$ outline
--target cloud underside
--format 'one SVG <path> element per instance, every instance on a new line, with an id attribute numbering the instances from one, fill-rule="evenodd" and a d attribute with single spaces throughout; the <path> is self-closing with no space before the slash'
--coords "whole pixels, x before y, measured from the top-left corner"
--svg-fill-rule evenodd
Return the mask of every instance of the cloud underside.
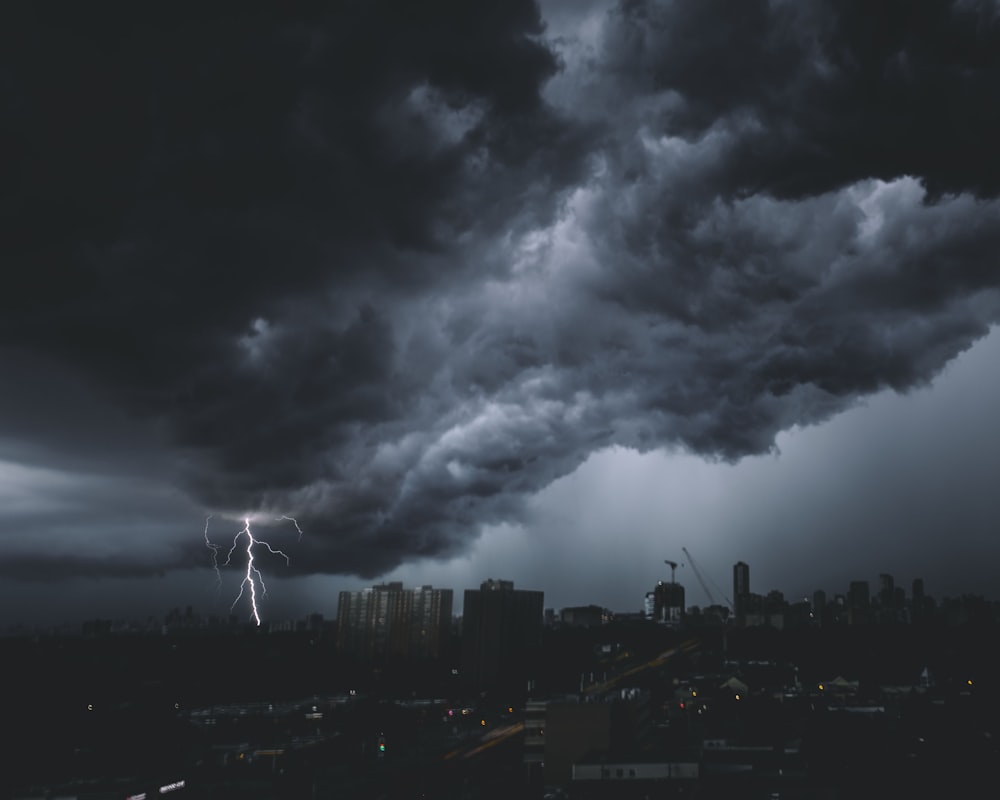
<path id="1" fill-rule="evenodd" d="M 1000 320 L 1000 165 L 992 151 L 1000 136 L 1000 22 L 980 3 L 888 3 L 623 3 L 599 18 L 598 33 L 549 37 L 532 3 L 500 2 L 387 14 L 362 9 L 298 18 L 119 20 L 22 18 L 12 98 L 20 173 L 3 191 L 16 228 L 0 299 L 0 340 L 11 383 L 30 384 L 36 360 L 63 365 L 118 407 L 162 432 L 177 484 L 206 510 L 295 515 L 308 532 L 290 569 L 376 576 L 412 558 L 460 554 L 486 523 L 518 522 L 528 498 L 605 446 L 682 449 L 727 461 L 770 450 L 779 431 L 825 420 L 878 390 L 920 387 Z M 79 574 L 141 574 L 126 556 L 77 561 Z M 207 563 L 198 535 L 175 549 L 159 568 Z M 36 437 L 64 428 L 46 420 L 66 411 L 64 400 L 30 407 Z M 7 416 L 1 433 L 14 440 L 23 421 Z"/>

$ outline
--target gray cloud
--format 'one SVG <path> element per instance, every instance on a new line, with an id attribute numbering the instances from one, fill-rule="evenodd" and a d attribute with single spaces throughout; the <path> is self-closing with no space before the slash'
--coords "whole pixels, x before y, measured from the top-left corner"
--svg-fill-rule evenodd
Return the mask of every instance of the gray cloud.
<path id="1" fill-rule="evenodd" d="M 621 81 L 662 99 L 654 117 L 659 124 L 689 139 L 699 137 L 721 125 L 743 127 L 741 138 L 717 165 L 725 190 L 746 193 L 768 192 L 786 197 L 825 191 L 871 177 L 922 176 L 932 193 L 967 191 L 993 196 L 1000 186 L 988 147 L 1000 124 L 1000 115 L 991 88 L 1000 69 L 1000 28 L 992 4 L 934 0 L 916 7 L 900 2 L 797 3 L 757 0 L 734 7 L 724 2 L 692 3 L 624 2 L 612 13 L 606 35 L 608 61 Z"/>
<path id="2" fill-rule="evenodd" d="M 969 4 L 934 3 L 908 15 L 887 6 L 866 17 L 858 6 L 749 3 L 739 5 L 628 2 L 592 17 L 585 42 L 561 16 L 558 40 L 546 41 L 538 9 L 528 2 L 347 9 L 309 16 L 175 18 L 57 19 L 35 9 L 12 21 L 21 35 L 4 56 L 11 144 L 22 155 L 2 202 L 14 212 L 0 307 L 0 358 L 23 393 L 0 422 L 10 452 L 90 452 L 107 431 L 124 431 L 109 409 L 132 414 L 141 437 L 104 454 L 122 473 L 138 462 L 184 489 L 191 502 L 220 513 L 296 514 L 307 530 L 290 571 L 377 576 L 411 558 L 460 554 L 486 525 L 520 520 L 530 497 L 601 449 L 616 444 L 643 451 L 677 445 L 711 458 L 735 459 L 771 450 L 779 431 L 828 419 L 874 391 L 922 386 L 1000 319 L 998 178 L 988 149 L 996 137 L 997 21 Z M 204 562 L 203 542 L 184 531 L 160 552 L 71 560 L 43 548 L 11 554 L 12 570 L 29 577 L 57 558 L 69 573 L 118 575 Z M 60 365 L 100 393 L 100 404 L 79 406 L 35 389 L 39 363 Z"/>

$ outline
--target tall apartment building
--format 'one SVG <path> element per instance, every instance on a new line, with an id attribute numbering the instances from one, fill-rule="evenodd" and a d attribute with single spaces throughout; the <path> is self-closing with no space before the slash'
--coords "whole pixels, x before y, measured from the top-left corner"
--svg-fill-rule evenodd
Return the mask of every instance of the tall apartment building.
<path id="1" fill-rule="evenodd" d="M 739 618 L 744 617 L 748 611 L 747 606 L 747 599 L 750 593 L 749 574 L 749 567 L 747 563 L 740 561 L 733 566 L 733 593 L 734 613 Z"/>
<path id="2" fill-rule="evenodd" d="M 870 589 L 868 581 L 850 581 L 848 595 L 848 615 L 849 623 L 853 625 L 866 624 L 870 621 Z"/>
<path id="3" fill-rule="evenodd" d="M 409 653 L 411 657 L 434 659 L 444 654 L 449 640 L 452 619 L 453 593 L 452 589 L 434 589 L 430 584 L 412 589 L 412 604 L 410 612 L 409 645 Z"/>
<path id="4" fill-rule="evenodd" d="M 482 583 L 479 590 L 466 590 L 464 594 L 462 645 L 462 674 L 467 684 L 478 689 L 523 687 L 537 661 L 541 647 L 544 596 L 542 591 L 515 590 L 512 581 L 491 580 Z"/>
<path id="5" fill-rule="evenodd" d="M 452 589 L 435 589 L 431 586 L 422 586 L 415 589 L 404 589 L 401 581 L 374 586 L 355 592 L 344 591 L 339 594 L 337 640 L 339 650 L 367 662 L 407 658 L 436 658 L 440 656 L 449 635 L 453 597 Z"/>

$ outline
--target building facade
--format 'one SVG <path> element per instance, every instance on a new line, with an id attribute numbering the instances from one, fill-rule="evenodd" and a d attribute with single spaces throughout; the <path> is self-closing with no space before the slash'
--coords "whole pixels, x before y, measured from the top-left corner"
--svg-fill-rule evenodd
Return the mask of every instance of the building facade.
<path id="1" fill-rule="evenodd" d="M 462 675 L 466 684 L 479 690 L 524 688 L 541 651 L 544 595 L 542 591 L 516 590 L 512 581 L 491 580 L 483 582 L 478 590 L 465 590 L 464 597 L 462 640 Z"/>
<path id="2" fill-rule="evenodd" d="M 685 591 L 683 585 L 675 582 L 669 582 L 659 581 L 652 593 L 652 620 L 673 627 L 680 627 L 683 622 L 685 611 Z"/>
<path id="3" fill-rule="evenodd" d="M 452 589 L 435 589 L 431 586 L 422 586 L 415 589 L 404 589 L 400 581 L 371 587 L 356 592 L 344 591 L 339 594 L 337 637 L 338 649 L 364 662 L 378 662 L 397 659 L 414 658 L 434 659 L 441 656 L 449 635 L 453 597 Z"/>

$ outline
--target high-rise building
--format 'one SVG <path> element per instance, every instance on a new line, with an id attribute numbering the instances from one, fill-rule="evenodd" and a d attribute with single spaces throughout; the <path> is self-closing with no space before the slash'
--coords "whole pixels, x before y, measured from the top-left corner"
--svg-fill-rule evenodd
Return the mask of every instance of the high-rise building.
<path id="1" fill-rule="evenodd" d="M 822 590 L 815 590 L 813 594 L 812 611 L 814 624 L 818 625 L 822 625 L 826 614 L 826 607 L 827 603 L 826 592 Z"/>
<path id="2" fill-rule="evenodd" d="M 672 581 L 670 582 L 659 581 L 653 591 L 653 608 L 652 619 L 670 626 L 677 627 L 682 624 L 685 606 L 685 591 L 683 585 Z"/>
<path id="3" fill-rule="evenodd" d="M 367 662 L 409 657 L 434 658 L 440 656 L 449 631 L 453 593 L 451 589 L 438 589 L 428 586 L 405 590 L 400 582 L 379 585 L 356 592 L 343 591 L 339 595 L 337 641 L 339 650 Z"/>
<path id="4" fill-rule="evenodd" d="M 541 647 L 544 593 L 540 591 L 516 590 L 512 581 L 490 580 L 483 582 L 478 590 L 465 590 L 464 597 L 462 643 L 462 675 L 467 684 L 477 689 L 504 688 L 524 688 L 537 661 Z"/>
<path id="5" fill-rule="evenodd" d="M 743 617 L 747 612 L 747 598 L 750 594 L 749 573 L 749 567 L 747 563 L 740 561 L 733 566 L 733 593 L 734 611 L 737 617 Z"/>
<path id="6" fill-rule="evenodd" d="M 927 603 L 924 590 L 924 582 L 922 578 L 915 578 L 912 583 L 911 612 L 911 618 L 914 623 L 921 623 L 925 621 L 927 617 Z"/>
<path id="7" fill-rule="evenodd" d="M 893 602 L 894 590 L 894 581 L 893 576 L 887 573 L 881 573 L 879 576 L 879 592 L 878 596 L 880 605 L 884 608 L 891 608 Z"/>
<path id="8" fill-rule="evenodd" d="M 648 619 L 656 620 L 656 596 L 655 591 L 650 591 L 645 594 L 643 608 L 644 616 Z"/>
<path id="9" fill-rule="evenodd" d="M 412 589 L 412 603 L 410 611 L 409 642 L 409 655 L 416 658 L 431 659 L 440 657 L 444 652 L 449 639 L 453 601 L 453 591 L 449 589 L 435 589 L 429 584 Z"/>
<path id="10" fill-rule="evenodd" d="M 848 612 L 850 624 L 863 624 L 869 622 L 870 600 L 870 590 L 868 581 L 852 581 L 849 586 L 848 599 Z"/>

